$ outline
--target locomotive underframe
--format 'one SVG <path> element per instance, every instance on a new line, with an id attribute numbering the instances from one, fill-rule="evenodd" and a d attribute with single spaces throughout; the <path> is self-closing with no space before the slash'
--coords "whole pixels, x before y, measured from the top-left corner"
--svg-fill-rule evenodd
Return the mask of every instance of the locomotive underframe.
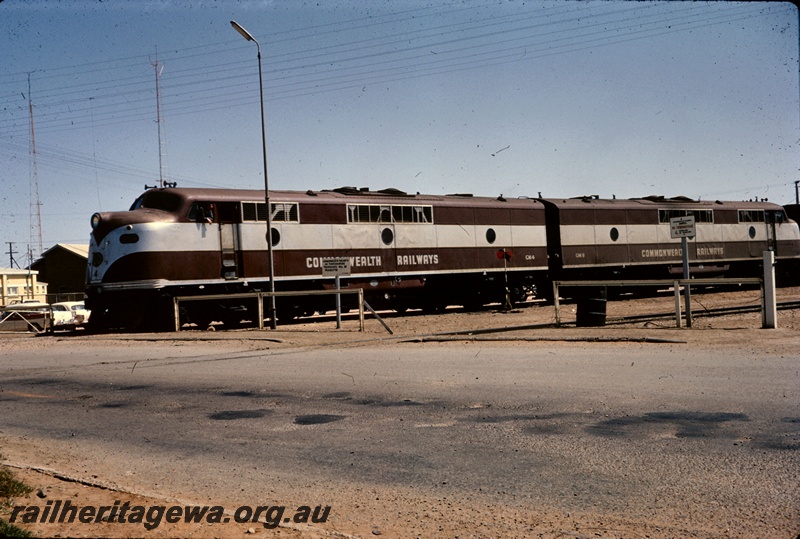
<path id="1" fill-rule="evenodd" d="M 363 288 L 365 300 L 375 309 L 403 312 L 409 309 L 421 309 L 427 312 L 438 312 L 449 306 L 462 306 L 468 309 L 477 309 L 492 303 L 518 303 L 524 301 L 546 282 L 545 272 L 489 272 L 483 271 L 446 275 L 386 276 L 365 278 L 361 276 L 346 277 L 341 279 L 342 288 Z M 106 331 L 111 329 L 164 330 L 173 327 L 173 297 L 196 296 L 269 291 L 269 280 L 246 280 L 183 284 L 161 281 L 142 286 L 137 283 L 91 286 L 87 290 L 86 306 L 92 310 L 92 328 L 98 331 Z M 302 317 L 326 312 L 335 308 L 333 296 L 303 296 L 303 291 L 333 289 L 333 282 L 331 278 L 308 280 L 276 280 L 276 291 L 298 291 L 298 296 L 280 297 L 276 299 L 278 320 L 283 323 Z M 245 321 L 255 323 L 256 300 L 212 300 L 205 302 L 189 302 L 181 306 L 181 322 L 206 327 L 212 322 L 221 322 L 233 327 Z M 343 309 L 357 308 L 354 297 L 347 295 L 341 297 Z"/>

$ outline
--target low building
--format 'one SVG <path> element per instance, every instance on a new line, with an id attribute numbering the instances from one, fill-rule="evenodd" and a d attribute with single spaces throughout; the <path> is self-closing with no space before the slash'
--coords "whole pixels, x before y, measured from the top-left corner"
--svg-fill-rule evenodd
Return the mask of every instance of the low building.
<path id="1" fill-rule="evenodd" d="M 38 271 L 26 269 L 0 268 L 0 305 L 6 305 L 16 301 L 31 300 L 35 300 L 46 303 L 47 299 L 48 284 L 38 281 Z"/>
<path id="2" fill-rule="evenodd" d="M 82 301 L 84 296 L 89 245 L 73 244 L 57 244 L 43 252 L 41 257 L 30 266 L 33 270 L 38 271 L 40 281 L 46 282 L 48 286 L 48 303 L 52 303 L 64 301 Z"/>

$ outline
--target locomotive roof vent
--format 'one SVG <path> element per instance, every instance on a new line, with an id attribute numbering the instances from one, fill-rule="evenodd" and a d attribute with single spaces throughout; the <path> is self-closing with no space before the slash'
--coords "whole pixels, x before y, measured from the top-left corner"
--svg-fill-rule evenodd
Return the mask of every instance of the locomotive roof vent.
<path id="1" fill-rule="evenodd" d="M 386 188 L 378 191 L 379 193 L 388 195 L 399 196 L 408 196 L 407 193 L 401 190 L 394 188 Z"/>
<path id="2" fill-rule="evenodd" d="M 338 193 L 348 195 L 360 194 L 360 190 L 356 187 L 352 186 L 344 186 L 336 188 L 331 191 Z"/>
<path id="3" fill-rule="evenodd" d="M 351 186 L 345 186 L 339 188 L 333 189 L 333 192 L 346 195 L 365 195 L 378 196 L 382 195 L 389 196 L 415 196 L 413 195 L 409 195 L 405 192 L 395 188 L 386 188 L 376 191 L 372 191 L 367 187 L 358 188 Z"/>
<path id="4" fill-rule="evenodd" d="M 697 202 L 689 197 L 683 196 L 677 196 L 669 198 L 666 198 L 662 195 L 652 195 L 644 197 L 642 199 L 654 202 L 673 202 L 678 203 Z"/>

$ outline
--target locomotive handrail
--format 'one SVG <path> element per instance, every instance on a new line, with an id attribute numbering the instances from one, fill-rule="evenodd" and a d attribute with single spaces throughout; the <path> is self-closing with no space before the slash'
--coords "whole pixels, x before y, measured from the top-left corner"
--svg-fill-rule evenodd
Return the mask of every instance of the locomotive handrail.
<path id="1" fill-rule="evenodd" d="M 670 286 L 674 288 L 675 297 L 676 323 L 677 327 L 681 328 L 681 320 L 680 289 L 684 286 L 713 285 L 738 284 L 758 284 L 762 290 L 761 302 L 762 306 L 762 316 L 766 309 L 764 290 L 764 280 L 760 278 L 699 278 L 697 279 L 624 280 L 591 280 L 571 281 L 553 280 L 553 286 L 556 327 L 561 325 L 559 294 L 559 287 L 599 287 L 654 286 Z"/>
<path id="2" fill-rule="evenodd" d="M 363 289 L 359 288 L 347 288 L 349 289 L 328 290 L 286 291 L 237 293 L 229 294 L 221 294 L 197 296 L 177 296 L 173 297 L 175 331 L 180 332 L 180 322 L 179 303 L 187 301 L 196 301 L 230 299 L 243 299 L 254 298 L 258 299 L 258 315 L 259 329 L 264 330 L 264 320 L 263 303 L 264 297 L 283 297 L 313 295 L 358 294 L 359 298 L 358 302 L 359 308 L 359 331 L 364 331 L 364 306 Z"/>

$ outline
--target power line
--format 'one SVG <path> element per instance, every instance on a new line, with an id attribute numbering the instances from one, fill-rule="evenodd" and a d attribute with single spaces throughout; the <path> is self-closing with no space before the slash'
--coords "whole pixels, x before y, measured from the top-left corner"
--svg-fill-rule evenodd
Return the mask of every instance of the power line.
<path id="1" fill-rule="evenodd" d="M 641 15 L 612 21 L 616 26 L 609 27 L 606 19 L 587 24 L 573 12 L 565 12 L 569 17 L 564 20 L 553 20 L 542 23 L 542 28 L 551 27 L 549 32 L 514 38 L 495 39 L 488 43 L 481 43 L 482 39 L 503 37 L 514 31 L 531 30 L 540 26 L 533 24 L 517 30 L 502 27 L 493 32 L 443 39 L 441 34 L 438 41 L 431 41 L 394 50 L 376 50 L 371 53 L 354 46 L 346 50 L 350 56 L 339 58 L 330 57 L 324 62 L 312 62 L 313 58 L 324 58 L 316 54 L 293 60 L 296 65 L 270 71 L 266 98 L 270 100 L 296 97 L 356 87 L 364 84 L 412 79 L 420 75 L 428 76 L 493 65 L 500 61 L 513 61 L 516 54 L 518 60 L 540 58 L 544 55 L 563 54 L 591 47 L 607 46 L 635 39 L 641 39 L 714 24 L 721 24 L 761 16 L 766 10 L 755 11 L 745 6 L 735 10 L 720 10 L 712 14 L 692 15 L 700 8 L 693 6 L 665 14 Z M 173 100 L 170 104 L 170 112 L 183 101 L 188 109 L 196 113 L 237 104 L 228 100 L 232 94 L 253 95 L 246 90 L 231 91 L 231 84 L 247 77 L 240 70 L 229 67 L 210 72 L 207 67 L 183 69 L 185 82 L 172 84 L 164 97 Z M 118 103 L 97 104 L 95 111 L 114 110 L 98 121 L 97 125 L 144 118 L 149 107 L 131 108 L 131 104 L 152 100 L 152 89 L 126 87 L 122 85 L 109 85 L 105 88 L 113 92 L 93 96 L 96 100 L 107 100 L 129 96 L 146 95 L 134 100 L 127 100 L 121 108 Z M 86 124 L 87 105 L 63 112 L 57 107 L 81 102 L 76 100 L 39 105 L 59 111 L 43 116 L 41 130 Z M 445 58 L 425 59 L 431 53 L 425 49 L 459 43 L 467 45 L 447 50 Z M 564 23 L 582 24 L 572 35 L 557 26 Z M 203 92 L 210 94 L 207 106 L 199 106 L 194 96 Z M 403 37 L 408 33 L 397 33 L 382 41 L 385 47 L 399 42 L 395 36 Z M 302 72 L 327 67 L 313 76 Z M 592 27 L 606 25 L 602 30 L 588 32 Z M 64 120 L 52 120 L 53 115 L 67 116 Z M 520 40 L 529 40 L 514 46 L 504 46 Z M 230 69 L 238 74 L 233 77 L 225 75 Z M 641 22 L 646 17 L 659 17 L 649 22 Z M 616 12 L 629 12 L 639 8 L 627 8 Z M 114 92 L 114 88 L 124 87 L 126 91 Z M 251 98 L 238 104 L 253 103 Z M 0 126 L 5 122 L 14 120 L 0 119 Z M 487 22 L 477 28 L 487 28 Z M 544 41 L 541 36 L 551 36 Z M 15 132 L 12 127 L 5 132 Z"/>

